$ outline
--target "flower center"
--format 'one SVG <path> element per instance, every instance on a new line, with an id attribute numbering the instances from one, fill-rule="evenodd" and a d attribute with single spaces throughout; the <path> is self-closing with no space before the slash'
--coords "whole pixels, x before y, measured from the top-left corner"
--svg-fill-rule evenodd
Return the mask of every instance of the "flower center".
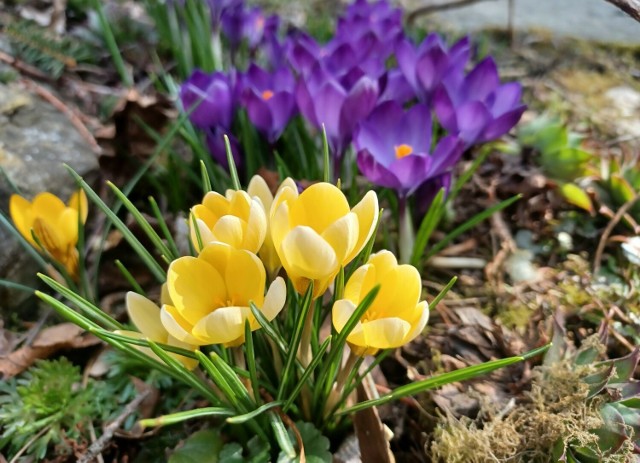
<path id="1" fill-rule="evenodd" d="M 266 90 L 262 92 L 261 97 L 262 95 L 263 100 L 267 101 L 273 97 L 274 96 L 274 92 L 270 90 Z"/>
<path id="2" fill-rule="evenodd" d="M 394 147 L 395 151 L 395 155 L 397 159 L 399 159 L 407 156 L 413 153 L 413 149 L 412 146 L 406 144 L 402 144 Z"/>

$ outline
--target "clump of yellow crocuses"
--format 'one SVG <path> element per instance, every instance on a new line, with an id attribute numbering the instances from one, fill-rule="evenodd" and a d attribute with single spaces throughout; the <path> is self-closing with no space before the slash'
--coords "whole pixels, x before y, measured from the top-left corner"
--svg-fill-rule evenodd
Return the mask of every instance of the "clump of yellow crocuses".
<path id="1" fill-rule="evenodd" d="M 23 237 L 37 249 L 48 253 L 51 257 L 64 266 L 69 275 L 73 278 L 77 277 L 78 259 L 78 252 L 76 248 L 78 240 L 79 224 L 85 224 L 88 213 L 88 204 L 87 197 L 82 189 L 72 194 L 66 206 L 61 199 L 49 192 L 40 193 L 31 202 L 19 195 L 13 194 L 10 199 L 9 207 L 11 217 L 17 229 Z"/>
<path id="2" fill-rule="evenodd" d="M 423 330 L 428 320 L 429 310 L 427 301 L 420 301 L 422 286 L 420 275 L 416 268 L 410 265 L 398 265 L 397 259 L 391 252 L 384 250 L 371 256 L 366 264 L 357 268 L 344 287 L 344 298 L 335 302 L 332 311 L 333 327 L 340 333 L 360 302 L 379 284 L 380 289 L 370 306 L 346 339 L 352 351 L 358 356 L 373 355 L 381 349 L 397 348 L 415 339 Z"/>

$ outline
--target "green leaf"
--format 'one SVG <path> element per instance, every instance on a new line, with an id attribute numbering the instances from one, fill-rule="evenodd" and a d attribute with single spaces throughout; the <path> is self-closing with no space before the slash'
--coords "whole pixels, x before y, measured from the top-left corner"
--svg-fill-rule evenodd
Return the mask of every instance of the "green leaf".
<path id="1" fill-rule="evenodd" d="M 216 463 L 219 461 L 224 461 L 218 458 L 223 446 L 223 442 L 218 430 L 214 429 L 205 429 L 195 433 L 185 440 L 182 446 L 176 450 L 169 458 L 169 463 Z"/>
<path id="2" fill-rule="evenodd" d="M 243 457 L 243 450 L 242 446 L 235 442 L 233 442 L 225 445 L 219 455 L 219 461 L 227 463 L 245 463 L 246 460 Z"/>
<path id="3" fill-rule="evenodd" d="M 593 205 L 591 199 L 587 193 L 580 187 L 573 183 L 564 183 L 559 185 L 559 190 L 562 195 L 569 203 L 581 208 L 589 212 L 589 213 L 593 213 L 594 211 Z"/>
<path id="4" fill-rule="evenodd" d="M 330 463 L 333 457 L 329 451 L 330 445 L 329 439 L 322 435 L 318 429 L 311 423 L 303 422 L 296 422 L 296 427 L 301 437 L 303 442 L 306 461 L 309 463 Z M 297 449 L 299 454 L 292 458 L 282 452 L 279 454 L 277 463 L 296 463 L 300 462 L 299 449 Z M 289 430 L 290 437 L 295 441 L 295 437 L 293 431 Z"/>

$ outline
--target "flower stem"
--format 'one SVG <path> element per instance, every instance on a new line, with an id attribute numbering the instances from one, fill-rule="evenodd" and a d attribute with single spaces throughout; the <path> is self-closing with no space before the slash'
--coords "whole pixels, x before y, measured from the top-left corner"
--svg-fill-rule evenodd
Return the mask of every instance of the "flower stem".
<path id="1" fill-rule="evenodd" d="M 357 355 L 351 350 L 346 361 L 339 371 L 337 376 L 335 385 L 331 392 L 325 407 L 325 414 L 326 414 L 333 410 L 336 406 L 342 395 L 345 384 L 351 373 L 361 357 Z"/>
<path id="2" fill-rule="evenodd" d="M 303 367 L 307 367 L 310 363 L 312 359 L 311 337 L 313 326 L 315 304 L 311 301 L 312 306 L 310 307 L 305 320 L 301 337 L 299 349 L 298 353 L 298 357 Z"/>
<path id="3" fill-rule="evenodd" d="M 399 218 L 399 244 L 400 264 L 406 264 L 410 263 L 415 241 L 415 237 L 412 220 L 408 204 L 407 197 L 402 194 L 399 198 L 398 206 Z"/>

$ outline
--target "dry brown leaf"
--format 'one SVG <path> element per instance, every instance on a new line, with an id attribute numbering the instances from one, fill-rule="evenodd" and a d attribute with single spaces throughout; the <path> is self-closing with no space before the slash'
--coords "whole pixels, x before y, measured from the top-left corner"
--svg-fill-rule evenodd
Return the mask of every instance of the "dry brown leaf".
<path id="1" fill-rule="evenodd" d="M 101 342 L 98 338 L 86 333 L 76 325 L 69 323 L 63 323 L 42 330 L 35 338 L 31 345 L 22 347 L 14 351 L 7 355 L 0 357 L 0 373 L 4 379 L 18 375 L 30 366 L 37 360 L 47 358 L 61 350 L 83 348 L 95 345 Z"/>
<path id="2" fill-rule="evenodd" d="M 376 407 L 372 407 L 355 413 L 354 420 L 354 425 L 359 443 L 361 461 L 375 463 L 395 463 L 395 459 L 390 449 L 389 441 L 385 426 L 381 421 Z M 362 402 L 372 398 L 364 386 L 360 384 L 357 389 L 358 402 Z"/>

